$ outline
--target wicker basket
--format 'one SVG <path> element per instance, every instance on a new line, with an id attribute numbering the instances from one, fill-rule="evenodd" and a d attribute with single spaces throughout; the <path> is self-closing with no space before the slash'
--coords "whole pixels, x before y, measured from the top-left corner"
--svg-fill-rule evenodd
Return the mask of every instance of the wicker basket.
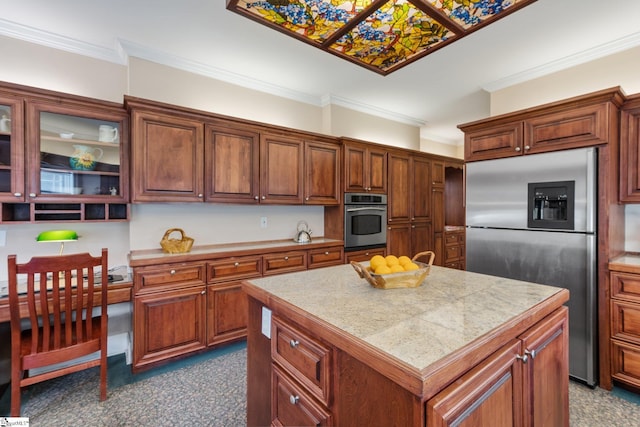
<path id="1" fill-rule="evenodd" d="M 164 235 L 160 243 L 161 246 L 164 252 L 171 253 L 186 253 L 190 251 L 194 242 L 194 239 L 186 236 L 183 230 L 179 228 L 173 228 L 167 230 Z M 168 237 L 174 232 L 179 232 L 181 235 L 181 239 L 171 238 Z"/>
<path id="2" fill-rule="evenodd" d="M 381 275 L 373 273 L 368 265 L 364 266 L 354 261 L 351 262 L 352 267 L 354 268 L 360 277 L 366 279 L 373 287 L 382 289 L 409 288 L 419 287 L 430 272 L 430 268 L 435 258 L 435 253 L 431 251 L 417 253 L 411 260 L 421 268 L 415 270 Z M 418 257 L 429 255 L 429 263 L 424 263 L 416 261 Z"/>

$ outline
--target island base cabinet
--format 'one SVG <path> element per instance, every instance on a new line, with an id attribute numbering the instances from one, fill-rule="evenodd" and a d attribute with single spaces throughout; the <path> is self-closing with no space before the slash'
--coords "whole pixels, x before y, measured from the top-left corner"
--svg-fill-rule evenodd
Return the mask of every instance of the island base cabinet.
<path id="1" fill-rule="evenodd" d="M 427 404 L 427 427 L 445 427 L 449 426 L 474 427 L 486 426 L 497 427 L 504 427 L 521 426 L 522 414 L 522 364 L 515 356 L 521 353 L 521 346 L 519 341 L 514 341 L 468 373 L 453 385 L 432 399 Z"/>
<path id="2" fill-rule="evenodd" d="M 204 322 L 204 315 L 206 307 L 205 286 L 200 286 L 181 290 L 153 293 L 134 297 L 134 350 L 133 371 L 136 372 L 165 359 L 206 348 L 206 326 Z"/>
<path id="3" fill-rule="evenodd" d="M 568 308 L 562 307 L 481 363 L 427 403 L 427 427 L 462 426 L 485 427 L 516 426 L 537 427 L 552 426 L 569 427 L 568 374 Z"/>

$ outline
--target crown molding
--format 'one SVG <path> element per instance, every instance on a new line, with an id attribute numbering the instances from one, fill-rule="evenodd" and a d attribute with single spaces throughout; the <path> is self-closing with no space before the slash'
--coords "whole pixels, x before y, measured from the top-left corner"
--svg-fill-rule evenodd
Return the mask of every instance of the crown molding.
<path id="1" fill-rule="evenodd" d="M 107 48 L 5 20 L 0 19 L 0 34 L 9 37 L 101 60 L 124 65 L 128 64 L 128 60 L 131 56 L 211 78 L 235 85 L 318 107 L 324 107 L 331 103 L 368 114 L 411 125 L 418 126 L 424 125 L 424 121 L 419 119 L 332 95 L 317 96 L 276 85 L 206 64 L 190 60 L 123 39 L 117 39 L 114 48 Z"/>
<path id="2" fill-rule="evenodd" d="M 93 58 L 123 65 L 126 65 L 127 61 L 126 55 L 116 47 L 114 48 L 107 48 L 38 29 L 9 21 L 0 19 L 0 34 L 12 38 L 18 39 L 32 43 L 49 47 Z"/>
<path id="3" fill-rule="evenodd" d="M 345 98 L 330 94 L 326 94 L 321 97 L 321 103 L 323 107 L 331 105 L 339 106 L 364 113 L 374 116 L 418 127 L 426 125 L 426 121 L 413 117 L 372 106 L 368 104 L 361 103 Z"/>
<path id="4" fill-rule="evenodd" d="M 638 32 L 611 42 L 603 44 L 564 58 L 554 61 L 493 81 L 480 87 L 487 92 L 493 92 L 543 76 L 579 65 L 639 46 L 640 44 L 640 32 Z"/>

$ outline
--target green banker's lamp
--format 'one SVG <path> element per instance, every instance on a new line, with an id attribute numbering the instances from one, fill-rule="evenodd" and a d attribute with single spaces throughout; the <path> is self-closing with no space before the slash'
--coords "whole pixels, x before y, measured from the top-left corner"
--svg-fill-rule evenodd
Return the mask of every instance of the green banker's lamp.
<path id="1" fill-rule="evenodd" d="M 62 255 L 64 247 L 64 242 L 78 241 L 78 236 L 76 232 L 71 230 L 52 230 L 50 231 L 41 232 L 37 237 L 37 242 L 61 243 L 59 255 Z"/>

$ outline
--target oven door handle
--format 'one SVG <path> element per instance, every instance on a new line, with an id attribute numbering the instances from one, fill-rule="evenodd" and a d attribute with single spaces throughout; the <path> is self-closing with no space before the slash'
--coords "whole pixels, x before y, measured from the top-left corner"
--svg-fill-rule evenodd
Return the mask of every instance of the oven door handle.
<path id="1" fill-rule="evenodd" d="M 357 208 L 350 208 L 346 209 L 346 212 L 355 212 L 373 210 L 382 211 L 386 211 L 386 208 L 370 207 L 361 207 Z"/>

